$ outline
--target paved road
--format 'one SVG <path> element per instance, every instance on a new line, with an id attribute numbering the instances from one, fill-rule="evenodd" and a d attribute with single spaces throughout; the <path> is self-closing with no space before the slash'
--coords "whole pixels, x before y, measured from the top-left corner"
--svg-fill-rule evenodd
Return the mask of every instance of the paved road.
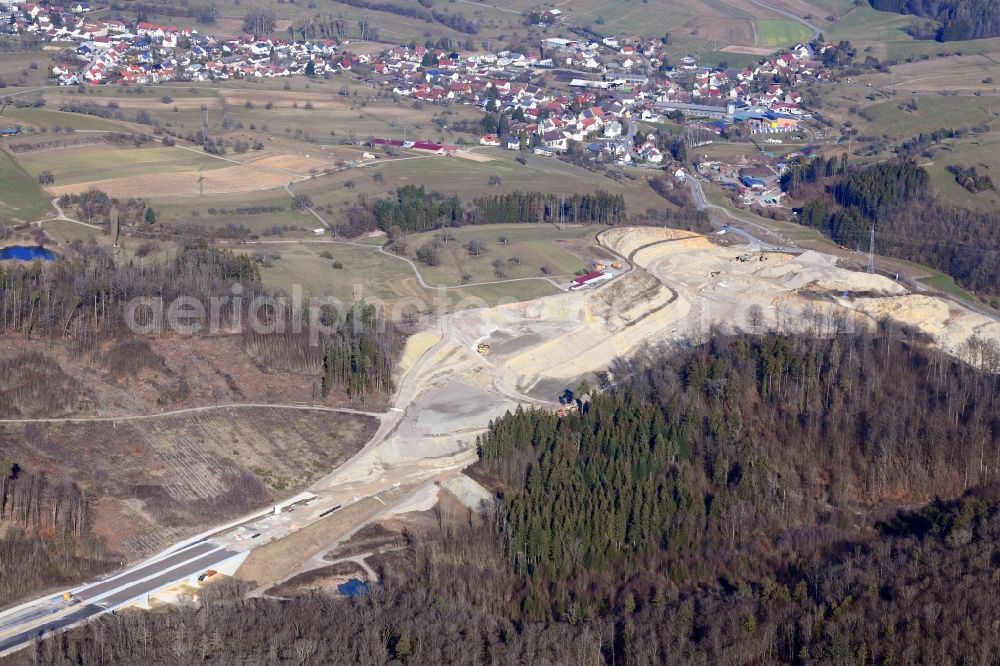
<path id="1" fill-rule="evenodd" d="M 92 583 L 73 591 L 78 605 L 68 605 L 62 601 L 61 596 L 43 598 L 6 612 L 0 620 L 0 655 L 22 648 L 36 638 L 68 628 L 100 614 L 109 612 L 152 593 L 200 575 L 240 554 L 237 550 L 228 549 L 207 541 L 199 541 L 157 559 L 140 563 L 106 579 Z"/>
<path id="2" fill-rule="evenodd" d="M 129 569 L 122 573 L 86 587 L 78 592 L 76 596 L 86 601 L 101 597 L 127 583 L 139 581 L 170 568 L 180 565 L 192 558 L 196 558 L 218 550 L 218 548 L 207 541 L 202 541 L 155 562 Z"/>
<path id="3" fill-rule="evenodd" d="M 88 588 L 80 592 L 81 599 L 100 598 L 95 604 L 105 610 L 111 610 L 145 595 L 200 575 L 215 566 L 239 554 L 238 552 L 213 546 L 213 550 L 199 557 L 189 559 L 178 565 L 174 564 L 170 565 L 158 563 L 145 567 L 143 572 L 128 570 L 111 580 L 100 584 L 104 587 L 98 596 L 90 597 Z"/>
<path id="4" fill-rule="evenodd" d="M 106 610 L 92 604 L 88 604 L 76 608 L 71 612 L 58 618 L 41 623 L 19 633 L 0 640 L 0 655 L 23 647 L 32 641 L 43 636 L 72 626 L 104 612 Z"/>
<path id="5" fill-rule="evenodd" d="M 780 246 L 763 240 L 758 236 L 753 235 L 744 229 L 730 225 L 728 221 L 733 220 L 749 226 L 762 235 L 766 234 L 772 236 L 776 235 L 773 231 L 758 223 L 731 215 L 728 211 L 708 202 L 704 194 L 701 182 L 695 176 L 689 176 L 687 180 L 697 209 L 708 213 L 711 221 L 716 226 L 722 228 L 728 228 L 728 232 L 740 237 L 750 243 L 758 245 L 763 249 L 773 251 L 785 251 L 798 252 L 798 249 Z M 717 212 L 713 215 L 713 211 L 721 211 L 725 217 L 720 216 Z"/>

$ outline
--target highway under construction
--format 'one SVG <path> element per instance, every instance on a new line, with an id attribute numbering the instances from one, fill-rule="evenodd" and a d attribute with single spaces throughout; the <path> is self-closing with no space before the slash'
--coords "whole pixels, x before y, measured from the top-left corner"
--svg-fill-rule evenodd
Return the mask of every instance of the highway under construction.
<path id="1" fill-rule="evenodd" d="M 379 415 L 379 429 L 361 451 L 295 498 L 187 540 L 109 577 L 70 589 L 68 599 L 61 594 L 39 598 L 0 614 L 0 654 L 23 648 L 38 638 L 127 606 L 148 606 L 154 597 L 168 598 L 179 585 L 194 591 L 217 575 L 252 577 L 261 587 L 295 574 L 331 546 L 387 512 L 425 508 L 429 485 L 455 479 L 476 458 L 475 438 L 495 418 L 523 404 L 559 409 L 558 397 L 565 388 L 647 345 L 696 344 L 713 327 L 748 331 L 758 329 L 828 333 L 843 325 L 869 325 L 883 316 L 923 329 L 943 350 L 959 356 L 972 337 L 1000 342 L 1000 323 L 957 304 L 928 294 L 913 293 L 890 278 L 842 269 L 834 257 L 816 252 L 796 252 L 753 241 L 724 245 L 707 236 L 664 228 L 622 227 L 602 232 L 599 242 L 631 268 L 590 287 L 514 304 L 465 310 L 441 316 L 410 337 L 397 370 L 397 389 L 390 409 Z M 340 521 L 341 529 L 325 532 L 315 529 L 326 521 Z"/>

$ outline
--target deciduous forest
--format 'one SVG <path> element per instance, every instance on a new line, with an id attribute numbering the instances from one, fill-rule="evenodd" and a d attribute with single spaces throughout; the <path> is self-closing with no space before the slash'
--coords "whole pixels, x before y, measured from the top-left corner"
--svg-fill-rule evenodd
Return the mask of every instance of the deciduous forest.
<path id="1" fill-rule="evenodd" d="M 108 556 L 102 542 L 91 534 L 90 498 L 69 480 L 54 482 L 43 476 L 21 468 L 15 463 L 6 459 L 0 450 L 0 528 L 4 533 L 0 546 L 0 607 L 33 591 L 65 583 L 73 583 L 102 572 L 120 563 Z"/>
<path id="2" fill-rule="evenodd" d="M 1000 283 L 1000 216 L 996 211 L 970 209 L 949 204 L 934 198 L 929 192 L 927 171 L 911 160 L 894 160 L 864 168 L 850 168 L 843 158 L 819 158 L 795 167 L 782 177 L 783 187 L 793 196 L 804 202 L 799 217 L 800 224 L 818 228 L 838 243 L 852 249 L 867 250 L 871 227 L 875 227 L 875 253 L 922 263 L 947 273 L 965 288 L 986 295 L 997 295 Z"/>

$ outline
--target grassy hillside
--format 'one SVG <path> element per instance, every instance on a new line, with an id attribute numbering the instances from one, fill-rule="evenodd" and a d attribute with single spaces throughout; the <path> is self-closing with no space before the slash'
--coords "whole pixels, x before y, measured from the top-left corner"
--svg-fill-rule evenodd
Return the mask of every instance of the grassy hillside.
<path id="1" fill-rule="evenodd" d="M 0 190 L 0 221 L 7 224 L 34 221 L 52 213 L 52 208 L 36 180 L 18 164 L 6 150 L 0 149 L 0 183 L 4 184 Z"/>

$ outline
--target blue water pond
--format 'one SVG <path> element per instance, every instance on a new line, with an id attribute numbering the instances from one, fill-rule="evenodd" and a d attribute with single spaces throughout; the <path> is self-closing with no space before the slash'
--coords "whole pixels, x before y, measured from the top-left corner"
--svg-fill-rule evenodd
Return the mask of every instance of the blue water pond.
<path id="1" fill-rule="evenodd" d="M 367 583 L 353 577 L 346 582 L 338 585 L 338 592 L 344 596 L 355 597 L 363 596 L 368 594 L 370 589 Z"/>
<path id="2" fill-rule="evenodd" d="M 56 259 L 57 255 L 44 247 L 38 246 L 20 246 L 17 245 L 0 248 L 0 260 L 16 260 L 31 261 L 38 259 L 48 261 Z"/>

